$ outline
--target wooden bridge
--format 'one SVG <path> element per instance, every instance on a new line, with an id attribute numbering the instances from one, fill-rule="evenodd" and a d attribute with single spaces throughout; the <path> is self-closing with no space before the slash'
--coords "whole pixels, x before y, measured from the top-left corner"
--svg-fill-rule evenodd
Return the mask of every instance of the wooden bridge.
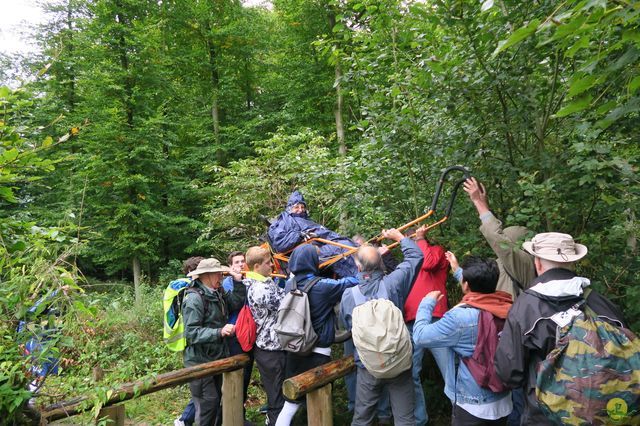
<path id="1" fill-rule="evenodd" d="M 106 420 L 112 425 L 123 426 L 125 419 L 125 401 L 187 383 L 192 380 L 212 375 L 223 374 L 222 397 L 222 425 L 227 426 L 243 426 L 244 419 L 243 410 L 244 401 L 243 394 L 243 368 L 249 361 L 249 356 L 242 354 L 223 359 L 158 375 L 154 378 L 126 384 L 107 391 L 106 398 L 95 421 Z M 287 398 L 296 399 L 306 395 L 307 403 L 307 425 L 312 426 L 333 426 L 332 382 L 354 370 L 355 366 L 352 355 L 323 365 L 286 380 L 283 385 L 283 393 Z M 79 414 L 94 409 L 96 401 L 86 397 L 80 397 L 48 406 L 41 411 L 42 424 Z"/>

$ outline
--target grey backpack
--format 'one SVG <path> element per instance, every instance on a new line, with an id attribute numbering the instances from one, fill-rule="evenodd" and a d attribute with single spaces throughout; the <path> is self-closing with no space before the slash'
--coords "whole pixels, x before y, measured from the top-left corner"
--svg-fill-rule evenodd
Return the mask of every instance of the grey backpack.
<path id="1" fill-rule="evenodd" d="M 321 278 L 317 277 L 310 280 L 301 290 L 297 288 L 297 284 L 294 277 L 293 282 L 293 289 L 287 293 L 281 302 L 278 310 L 277 319 L 274 329 L 279 340 L 281 347 L 286 351 L 302 354 L 309 353 L 313 348 L 318 337 L 312 325 L 308 296 L 307 293 L 313 285 L 317 283 Z"/>

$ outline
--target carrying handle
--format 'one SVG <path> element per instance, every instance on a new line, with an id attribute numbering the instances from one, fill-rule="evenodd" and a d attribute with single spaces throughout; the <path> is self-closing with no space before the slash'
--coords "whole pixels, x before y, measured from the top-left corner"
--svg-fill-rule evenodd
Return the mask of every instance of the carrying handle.
<path id="1" fill-rule="evenodd" d="M 464 177 L 457 181 L 454 185 L 448 204 L 446 208 L 445 215 L 434 223 L 427 226 L 427 231 L 443 223 L 450 218 L 459 187 L 468 179 L 472 176 L 469 170 L 463 166 L 455 165 L 447 168 L 443 171 L 436 185 L 436 190 L 432 200 L 432 202 L 428 212 L 414 220 L 396 229 L 402 232 L 404 230 L 420 222 L 433 215 L 436 211 L 444 183 L 451 172 L 457 171 L 462 172 Z M 367 242 L 380 241 L 384 238 L 380 235 Z M 386 246 L 390 249 L 395 247 L 400 243 L 396 242 Z M 415 237 L 415 233 L 410 236 Z"/>

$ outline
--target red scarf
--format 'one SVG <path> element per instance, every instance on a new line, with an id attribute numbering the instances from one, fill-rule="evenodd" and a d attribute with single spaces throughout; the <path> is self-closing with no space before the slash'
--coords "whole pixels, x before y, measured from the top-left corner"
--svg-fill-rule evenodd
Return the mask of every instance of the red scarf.
<path id="1" fill-rule="evenodd" d="M 495 291 L 497 292 L 487 294 L 469 291 L 471 292 L 465 294 L 461 302 L 459 303 L 464 304 L 487 311 L 499 318 L 506 319 L 509 311 L 513 303 L 511 294 L 503 291 Z"/>

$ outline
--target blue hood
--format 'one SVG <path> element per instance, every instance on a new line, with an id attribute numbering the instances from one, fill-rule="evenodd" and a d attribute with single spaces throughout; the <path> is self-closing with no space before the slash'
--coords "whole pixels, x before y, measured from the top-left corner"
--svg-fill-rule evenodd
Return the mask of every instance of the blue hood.
<path id="1" fill-rule="evenodd" d="M 286 206 L 287 208 L 288 209 L 296 204 L 304 204 L 306 208 L 307 205 L 302 194 L 298 190 L 294 190 L 296 191 L 293 191 L 289 198 Z"/>
<path id="2" fill-rule="evenodd" d="M 310 244 L 305 244 L 294 249 L 290 257 L 288 264 L 288 268 L 295 276 L 298 282 L 309 275 L 317 275 L 318 271 L 319 259 L 316 247 Z"/>

